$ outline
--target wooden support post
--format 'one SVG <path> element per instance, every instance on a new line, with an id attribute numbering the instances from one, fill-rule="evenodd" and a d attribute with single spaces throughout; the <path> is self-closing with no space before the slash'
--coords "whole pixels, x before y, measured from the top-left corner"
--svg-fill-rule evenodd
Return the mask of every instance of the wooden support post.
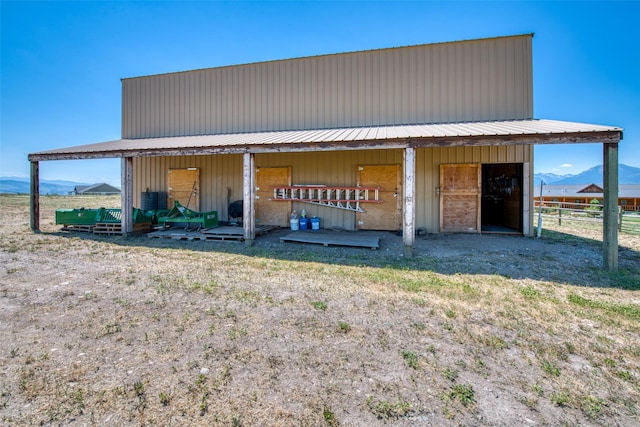
<path id="1" fill-rule="evenodd" d="M 618 217 L 618 143 L 603 143 L 603 150 L 604 211 L 603 226 L 603 265 L 606 270 L 613 272 L 618 271 L 618 229 L 617 225 Z"/>
<path id="2" fill-rule="evenodd" d="M 403 216 L 403 232 L 404 254 L 406 258 L 413 258 L 413 250 L 415 235 L 415 149 L 412 147 L 406 147 L 403 152 L 403 158 L 404 162 L 403 169 L 403 208 L 402 212 Z"/>
<path id="3" fill-rule="evenodd" d="M 255 155 L 252 153 L 244 153 L 243 160 L 243 230 L 245 243 L 249 246 L 253 245 L 255 238 Z"/>
<path id="4" fill-rule="evenodd" d="M 523 235 L 528 236 L 533 236 L 533 216 L 534 208 L 533 179 L 533 175 L 531 172 L 530 162 L 523 162 L 523 169 L 522 194 L 523 205 L 522 208 L 522 221 Z M 533 146 L 532 145 L 528 147 L 530 159 L 533 159 Z"/>
<path id="5" fill-rule="evenodd" d="M 121 163 L 121 232 L 124 237 L 133 233 L 133 178 L 132 180 L 133 172 L 133 159 L 130 157 L 123 157 Z"/>
<path id="6" fill-rule="evenodd" d="M 30 190 L 30 227 L 33 232 L 40 232 L 40 215 L 39 192 L 39 161 L 31 161 Z"/>

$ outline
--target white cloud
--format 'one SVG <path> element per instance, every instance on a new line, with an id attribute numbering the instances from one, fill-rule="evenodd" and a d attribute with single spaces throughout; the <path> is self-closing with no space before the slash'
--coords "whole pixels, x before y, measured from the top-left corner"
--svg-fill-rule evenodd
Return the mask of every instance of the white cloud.
<path id="1" fill-rule="evenodd" d="M 572 168 L 573 166 L 572 164 L 566 163 L 559 166 L 562 168 Z"/>

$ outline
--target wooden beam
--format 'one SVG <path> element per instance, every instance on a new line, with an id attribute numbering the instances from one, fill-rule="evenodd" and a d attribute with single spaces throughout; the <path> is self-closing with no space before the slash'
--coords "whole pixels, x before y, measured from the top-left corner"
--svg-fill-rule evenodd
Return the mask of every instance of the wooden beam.
<path id="1" fill-rule="evenodd" d="M 415 148 L 409 147 L 404 149 L 403 154 L 403 205 L 403 232 L 404 254 L 406 258 L 413 258 L 413 249 L 415 237 Z"/>
<path id="2" fill-rule="evenodd" d="M 133 159 L 130 157 L 123 157 L 121 161 L 121 214 L 121 224 L 122 236 L 130 235 L 133 231 L 133 179 L 132 181 Z"/>
<path id="3" fill-rule="evenodd" d="M 32 231 L 36 232 L 40 232 L 40 215 L 39 192 L 39 162 L 35 161 L 31 161 L 30 186 L 30 226 Z"/>
<path id="4" fill-rule="evenodd" d="M 523 236 L 533 236 L 533 211 L 535 194 L 533 194 L 533 177 L 531 163 L 524 161 L 523 165 L 522 198 L 522 220 Z M 530 148 L 530 158 L 533 158 L 533 145 Z"/>
<path id="5" fill-rule="evenodd" d="M 606 270 L 613 272 L 618 271 L 618 229 L 617 225 L 618 217 L 618 143 L 614 144 L 603 144 L 604 211 L 603 226 L 603 265 Z"/>
<path id="6" fill-rule="evenodd" d="M 255 238 L 255 155 L 251 153 L 244 153 L 243 158 L 243 228 L 245 243 L 249 246 L 253 245 Z"/>

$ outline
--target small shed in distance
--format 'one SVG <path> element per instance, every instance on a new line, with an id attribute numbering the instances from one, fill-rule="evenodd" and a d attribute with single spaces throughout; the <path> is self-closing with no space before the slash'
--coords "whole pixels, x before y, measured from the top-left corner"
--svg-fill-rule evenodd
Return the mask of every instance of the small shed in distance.
<path id="1" fill-rule="evenodd" d="M 76 186 L 70 194 L 73 195 L 111 195 L 122 194 L 120 189 L 105 183 L 98 183 L 93 185 L 83 186 Z"/>

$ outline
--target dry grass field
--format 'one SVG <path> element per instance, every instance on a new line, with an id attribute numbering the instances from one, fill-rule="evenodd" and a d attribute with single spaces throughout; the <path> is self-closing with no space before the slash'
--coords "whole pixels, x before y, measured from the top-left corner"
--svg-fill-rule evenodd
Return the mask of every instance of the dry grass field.
<path id="1" fill-rule="evenodd" d="M 280 230 L 258 238 L 252 248 L 240 242 L 192 241 L 99 235 L 62 231 L 53 222 L 56 207 L 119 207 L 117 197 L 41 197 L 41 234 L 29 231 L 28 196 L 0 196 L 0 424 L 10 426 L 40 425 L 173 426 L 198 425 L 219 426 L 640 426 L 640 236 L 620 234 L 620 271 L 612 274 L 602 270 L 600 231 L 587 228 L 544 229 L 542 239 L 492 235 L 429 235 L 417 238 L 415 258 L 403 259 L 401 237 L 383 232 L 380 250 L 319 246 L 279 242 Z"/>

